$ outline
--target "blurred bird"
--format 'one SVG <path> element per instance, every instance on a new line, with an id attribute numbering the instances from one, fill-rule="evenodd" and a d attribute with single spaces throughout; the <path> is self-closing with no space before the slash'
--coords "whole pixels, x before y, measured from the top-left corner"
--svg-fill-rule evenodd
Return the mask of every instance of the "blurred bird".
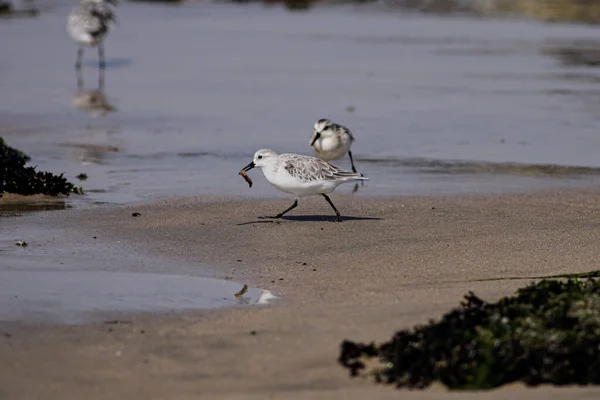
<path id="1" fill-rule="evenodd" d="M 325 161 L 330 161 L 339 159 L 348 153 L 351 163 L 352 171 L 356 173 L 357 171 L 354 165 L 352 154 L 350 150 L 351 146 L 355 139 L 349 129 L 341 125 L 334 123 L 330 120 L 326 119 L 320 119 L 315 122 L 313 132 L 310 140 L 310 144 L 319 158 Z"/>
<path id="2" fill-rule="evenodd" d="M 110 5 L 116 5 L 116 0 L 81 0 L 81 3 L 72 10 L 68 17 L 67 30 L 72 39 L 79 45 L 75 67 L 80 68 L 85 46 L 94 47 L 98 48 L 99 67 L 104 70 L 105 64 L 103 42 L 107 34 L 114 26 L 116 22 L 115 16 Z"/>

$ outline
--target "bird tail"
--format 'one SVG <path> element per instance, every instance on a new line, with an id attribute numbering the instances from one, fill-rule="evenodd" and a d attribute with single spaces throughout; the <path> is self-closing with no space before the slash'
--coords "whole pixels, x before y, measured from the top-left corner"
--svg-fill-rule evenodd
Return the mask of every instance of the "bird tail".
<path id="1" fill-rule="evenodd" d="M 362 173 L 357 173 L 346 171 L 341 171 L 343 172 L 338 172 L 336 175 L 347 180 L 369 180 L 369 178 L 364 176 Z"/>

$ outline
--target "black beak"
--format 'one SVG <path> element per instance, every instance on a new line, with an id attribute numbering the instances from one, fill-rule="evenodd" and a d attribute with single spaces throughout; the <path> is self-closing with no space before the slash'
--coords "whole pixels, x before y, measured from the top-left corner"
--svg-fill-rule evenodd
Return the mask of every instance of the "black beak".
<path id="1" fill-rule="evenodd" d="M 255 166 L 254 162 L 252 162 L 250 163 L 242 169 L 242 170 L 246 172 L 255 167 Z"/>
<path id="2" fill-rule="evenodd" d="M 310 145 L 313 146 L 316 141 L 320 138 L 321 134 L 318 132 L 317 132 L 314 137 L 314 138 L 311 143 Z"/>

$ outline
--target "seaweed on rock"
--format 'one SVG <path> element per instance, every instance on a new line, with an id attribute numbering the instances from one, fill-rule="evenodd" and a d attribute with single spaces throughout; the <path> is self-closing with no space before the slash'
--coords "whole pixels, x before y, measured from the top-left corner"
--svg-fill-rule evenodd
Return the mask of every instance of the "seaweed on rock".
<path id="1" fill-rule="evenodd" d="M 82 187 L 76 187 L 61 175 L 56 175 L 49 172 L 37 171 L 35 167 L 26 167 L 25 164 L 31 159 L 27 155 L 20 151 L 10 147 L 5 144 L 4 140 L 0 136 L 0 196 L 4 193 L 11 193 L 23 195 L 27 195 L 42 194 L 56 196 L 60 194 L 67 195 L 71 193 L 83 194 Z"/>
<path id="2" fill-rule="evenodd" d="M 520 289 L 516 296 L 504 298 L 495 303 L 487 303 L 471 292 L 465 296 L 461 306 L 445 314 L 439 321 L 397 332 L 390 341 L 379 345 L 343 341 L 338 361 L 355 376 L 366 370 L 365 360 L 376 358 L 384 365 L 369 371 L 377 382 L 412 388 L 423 388 L 437 381 L 452 389 L 489 389 L 520 380 L 528 385 L 549 384 L 600 384 L 600 281 L 570 279 L 565 281 L 545 280 Z"/>

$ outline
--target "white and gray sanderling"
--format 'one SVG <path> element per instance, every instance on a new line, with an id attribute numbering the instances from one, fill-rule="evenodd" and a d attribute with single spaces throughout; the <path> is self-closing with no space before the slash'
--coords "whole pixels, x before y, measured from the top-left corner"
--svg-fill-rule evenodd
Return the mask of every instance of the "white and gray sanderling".
<path id="1" fill-rule="evenodd" d="M 79 70 L 81 63 L 85 46 L 98 48 L 99 65 L 101 69 L 105 69 L 105 64 L 103 42 L 109 31 L 115 26 L 116 19 L 110 4 L 115 5 L 117 0 L 81 0 L 80 4 L 69 13 L 67 23 L 67 30 L 70 36 L 79 45 L 75 67 Z"/>
<path id="2" fill-rule="evenodd" d="M 310 140 L 310 144 L 319 158 L 325 161 L 339 160 L 347 153 L 350 159 L 353 172 L 357 172 L 354 163 L 351 151 L 351 147 L 355 139 L 353 135 L 349 129 L 343 125 L 337 124 L 328 119 L 319 119 L 314 124 L 314 129 Z"/>
<path id="3" fill-rule="evenodd" d="M 296 207 L 301 198 L 313 195 L 322 195 L 334 210 L 338 221 L 342 221 L 340 214 L 327 194 L 333 192 L 339 184 L 356 180 L 365 180 L 369 179 L 360 174 L 343 170 L 315 157 L 289 153 L 279 155 L 270 149 L 261 149 L 256 152 L 251 163 L 242 169 L 246 172 L 255 167 L 260 168 L 268 182 L 281 191 L 295 195 L 294 203 L 288 208 L 275 216 L 270 216 L 266 218 L 280 218 L 285 214 Z"/>

